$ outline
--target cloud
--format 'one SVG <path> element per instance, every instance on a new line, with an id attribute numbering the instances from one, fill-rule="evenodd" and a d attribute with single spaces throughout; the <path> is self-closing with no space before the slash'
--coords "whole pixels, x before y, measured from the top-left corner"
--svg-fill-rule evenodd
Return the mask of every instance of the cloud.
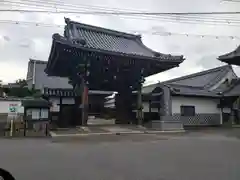
<path id="1" fill-rule="evenodd" d="M 147 33 L 142 35 L 143 42 L 149 47 L 160 52 L 170 54 L 183 54 L 186 59 L 179 67 L 147 78 L 147 80 L 152 81 L 164 80 L 222 65 L 215 57 L 233 50 L 240 44 L 240 40 L 228 38 L 221 38 L 217 39 L 210 37 L 206 37 L 202 38 L 189 36 L 190 37 L 173 35 L 169 36 L 167 32 L 179 33 L 219 35 L 226 36 L 239 36 L 240 27 L 235 26 L 205 25 L 199 22 L 194 24 L 184 23 L 177 21 L 171 22 L 165 18 L 161 17 L 155 20 L 148 20 L 140 15 L 133 20 L 128 17 L 108 16 L 80 15 L 68 14 L 16 13 L 5 12 L 0 14 L 0 20 L 6 20 L 19 21 L 19 24 L 0 23 L 0 52 L 1 56 L 0 61 L 0 79 L 7 81 L 12 81 L 21 77 L 26 77 L 27 63 L 30 57 L 42 60 L 47 60 L 49 55 L 53 33 L 58 33 L 63 34 L 64 28 L 64 16 L 69 17 L 74 20 L 80 22 L 127 32 Z M 155 12 L 181 12 L 204 11 L 237 11 L 240 7 L 240 3 L 219 3 L 219 0 L 200 0 L 183 0 L 179 1 L 173 0 L 165 0 L 161 1 L 155 0 L 142 1 L 132 0 L 124 0 L 120 1 L 116 0 L 89 0 L 83 3 L 87 5 L 107 7 L 121 9 L 121 8 L 133 10 Z M 52 24 L 52 27 L 35 26 L 38 22 L 46 24 Z M 79 4 L 79 1 L 75 0 L 66 1 L 66 4 Z M 32 25 L 21 24 L 22 21 L 36 23 Z M 148 32 L 158 32 L 158 35 L 153 35 Z M 240 73 L 239 68 L 234 68 L 239 75 Z M 226 16 L 226 18 L 232 18 L 232 16 Z M 56 26 L 61 24 L 61 28 Z M 16 72 L 13 74 L 6 72 Z"/>
<path id="2" fill-rule="evenodd" d="M 27 63 L 17 63 L 17 61 L 7 61 L 3 62 L 0 62 L 0 80 L 2 80 L 4 84 L 5 83 L 9 82 L 13 82 L 17 79 L 21 79 L 26 78 L 25 69 L 27 67 Z"/>

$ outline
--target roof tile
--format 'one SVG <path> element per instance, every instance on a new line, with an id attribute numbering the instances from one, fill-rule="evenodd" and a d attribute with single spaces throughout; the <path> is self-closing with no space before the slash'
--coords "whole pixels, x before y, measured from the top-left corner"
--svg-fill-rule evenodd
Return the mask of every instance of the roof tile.
<path id="1" fill-rule="evenodd" d="M 170 80 L 156 84 L 151 85 L 144 87 L 143 88 L 143 93 L 146 94 L 151 92 L 160 84 L 164 84 L 168 86 L 173 90 L 171 91 L 175 94 L 188 95 L 211 96 L 219 96 L 217 91 L 211 91 L 210 88 L 220 81 L 231 69 L 232 71 L 232 67 L 228 65 L 223 66 L 215 68 L 204 71 L 203 71 L 185 76 L 184 76 Z M 175 92 L 174 89 L 178 89 Z"/>
<path id="2" fill-rule="evenodd" d="M 159 53 L 149 48 L 144 45 L 141 39 L 141 36 L 137 35 L 130 34 L 117 31 L 103 28 L 89 25 L 72 21 L 71 22 L 68 18 L 66 22 L 66 24 L 72 26 L 68 26 L 73 35 L 73 37 L 69 37 L 70 41 L 75 41 L 85 40 L 86 44 L 85 43 L 84 47 L 89 48 L 108 51 L 130 55 L 147 56 L 145 57 L 157 58 L 167 60 L 183 60 L 183 56 L 171 56 L 173 55 Z M 160 55 L 158 58 L 157 54 Z M 80 43 L 79 44 L 81 47 Z"/>

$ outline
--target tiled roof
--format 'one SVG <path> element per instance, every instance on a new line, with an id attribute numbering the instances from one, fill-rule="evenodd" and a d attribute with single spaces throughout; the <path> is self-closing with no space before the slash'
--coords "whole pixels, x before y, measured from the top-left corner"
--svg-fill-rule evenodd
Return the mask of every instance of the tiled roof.
<path id="1" fill-rule="evenodd" d="M 163 82 L 164 84 L 183 85 L 194 87 L 196 87 L 205 88 L 210 87 L 215 84 L 220 80 L 231 70 L 232 70 L 232 67 L 228 65 L 224 65 L 226 66 L 222 66 L 215 68 L 203 71 L 185 76 L 184 76 L 167 81 Z"/>
<path id="2" fill-rule="evenodd" d="M 44 71 L 47 65 L 47 61 L 43 61 L 30 59 L 29 64 L 28 66 L 31 68 L 34 68 L 31 64 L 36 63 L 35 66 L 35 70 L 35 71 L 32 69 L 28 69 L 28 71 L 30 71 L 35 72 L 35 88 L 40 90 L 45 91 L 45 94 L 51 95 L 60 95 L 73 96 L 72 91 L 72 85 L 69 84 L 67 78 L 58 77 L 54 76 L 48 76 Z M 89 93 L 92 94 L 105 94 L 109 95 L 113 93 L 112 91 L 104 91 L 94 90 L 90 90 Z"/>
<path id="3" fill-rule="evenodd" d="M 228 72 L 232 70 L 232 67 L 228 65 L 223 66 L 212 69 L 208 69 L 210 70 L 203 71 L 185 76 L 162 82 L 160 82 L 169 86 L 177 86 L 177 85 L 182 87 L 184 86 L 190 88 L 195 88 L 206 89 L 207 91 L 224 77 Z M 156 84 L 154 84 L 144 87 L 143 88 L 143 93 L 147 93 L 145 94 L 152 92 L 160 83 Z"/>
<path id="4" fill-rule="evenodd" d="M 26 99 L 22 100 L 22 106 L 30 108 L 35 108 L 33 107 L 37 108 L 41 108 L 39 107 L 44 108 L 48 108 L 52 105 L 51 104 L 50 102 L 46 100 L 41 98 L 36 98 L 38 99 Z"/>
<path id="5" fill-rule="evenodd" d="M 66 78 L 52 76 L 48 76 L 44 71 L 47 65 L 47 61 L 34 60 L 32 59 L 28 62 L 30 62 L 29 66 L 32 68 L 34 68 L 34 66 L 31 66 L 31 63 L 36 63 L 35 66 L 35 71 L 33 70 L 31 71 L 35 72 L 35 88 L 41 90 L 45 87 L 52 88 L 72 88 L 72 86 L 68 83 L 68 79 Z"/>
<path id="6" fill-rule="evenodd" d="M 221 61 L 222 61 L 226 62 L 224 60 L 232 59 L 238 57 L 240 57 L 240 44 L 235 50 L 226 54 L 220 56 L 217 58 Z"/>
<path id="7" fill-rule="evenodd" d="M 71 44 L 74 46 L 88 48 L 94 50 L 99 50 L 107 52 L 111 52 L 124 55 L 130 55 L 142 57 L 147 57 L 160 60 L 171 60 L 184 61 L 183 56 L 173 56 L 169 54 L 163 54 L 152 50 L 144 45 L 141 39 L 141 36 L 126 33 L 94 26 L 89 25 L 72 21 L 67 18 L 65 20 L 67 24 L 67 28 L 65 28 L 69 30 L 69 33 L 65 33 L 65 38 L 59 35 L 55 35 L 52 37 L 56 40 L 59 40 L 66 43 L 70 40 Z"/>
<path id="8" fill-rule="evenodd" d="M 190 95 L 199 96 L 205 96 L 218 97 L 220 96 L 219 92 L 221 92 L 229 88 L 229 87 L 225 86 L 221 86 L 218 90 L 211 90 L 211 88 L 224 78 L 231 70 L 232 72 L 232 67 L 228 65 L 224 65 L 226 66 L 223 66 L 192 74 L 185 76 L 184 76 L 170 80 L 156 84 L 148 85 L 150 86 L 143 87 L 143 94 L 146 94 L 152 92 L 159 84 L 163 84 L 166 85 L 171 88 L 172 93 L 178 95 L 187 95 L 192 96 Z"/>

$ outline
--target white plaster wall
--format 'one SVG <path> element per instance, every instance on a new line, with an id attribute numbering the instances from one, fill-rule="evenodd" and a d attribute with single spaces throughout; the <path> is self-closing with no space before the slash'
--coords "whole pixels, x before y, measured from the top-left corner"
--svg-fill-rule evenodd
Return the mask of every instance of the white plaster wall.
<path id="1" fill-rule="evenodd" d="M 197 97 L 187 97 L 173 96 L 172 99 L 172 112 L 173 114 L 180 113 L 180 106 L 184 105 L 189 106 L 195 106 L 195 112 L 198 113 L 211 114 L 216 113 L 220 113 L 220 109 L 218 107 L 217 109 L 217 104 L 219 104 L 220 100 L 218 99 L 209 98 Z"/>
<path id="2" fill-rule="evenodd" d="M 8 100 L 4 101 L 6 100 L 2 101 L 0 99 L 0 114 L 3 113 L 8 113 L 9 111 L 9 105 L 12 104 L 17 104 L 20 108 L 21 106 L 21 101 L 6 101 Z"/>
<path id="3" fill-rule="evenodd" d="M 149 112 L 149 102 L 143 102 L 143 112 Z M 158 112 L 158 109 L 156 108 L 151 108 L 151 112 Z"/>
<path id="4" fill-rule="evenodd" d="M 51 97 L 50 99 L 49 97 L 49 101 L 54 104 L 60 104 L 60 98 L 56 97 Z"/>
<path id="5" fill-rule="evenodd" d="M 52 104 L 52 106 L 50 110 L 52 112 L 59 112 L 60 110 L 60 104 L 59 106 L 60 102 L 60 98 L 56 97 L 51 97 L 50 99 L 49 97 L 49 102 L 53 103 Z"/>
<path id="6" fill-rule="evenodd" d="M 74 104 L 75 102 L 74 103 L 74 98 L 63 98 L 62 100 L 62 104 Z"/>

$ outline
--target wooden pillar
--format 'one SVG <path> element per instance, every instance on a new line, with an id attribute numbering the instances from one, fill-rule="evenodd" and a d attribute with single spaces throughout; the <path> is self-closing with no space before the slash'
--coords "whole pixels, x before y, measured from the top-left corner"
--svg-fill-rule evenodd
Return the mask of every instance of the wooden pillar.
<path id="1" fill-rule="evenodd" d="M 76 97 L 74 99 L 75 102 L 74 107 L 74 115 L 75 121 L 76 123 L 74 124 L 81 125 L 82 125 L 82 118 L 80 113 L 83 111 L 80 111 L 81 106 L 82 102 L 82 89 L 80 83 L 76 84 L 78 83 L 74 84 L 74 92 L 76 95 Z"/>
<path id="2" fill-rule="evenodd" d="M 142 108 L 143 110 L 142 99 L 142 86 L 140 86 L 138 90 L 137 97 L 137 118 L 138 122 L 137 123 L 138 125 L 142 125 L 143 123 L 143 113 Z"/>
<path id="3" fill-rule="evenodd" d="M 63 108 L 62 105 L 62 98 L 60 95 L 59 100 L 59 107 L 58 118 L 59 126 L 62 128 L 67 128 L 65 126 L 66 124 L 64 122 L 62 108 Z M 68 123 L 67 126 L 69 125 Z"/>
<path id="4" fill-rule="evenodd" d="M 137 101 L 137 115 L 138 123 L 136 124 L 141 125 L 143 124 L 143 111 L 142 96 L 142 83 L 144 82 L 144 78 L 143 73 L 144 75 L 144 69 L 141 69 L 139 79 L 138 85 L 137 88 L 138 86 Z"/>
<path id="5" fill-rule="evenodd" d="M 82 107 L 81 105 L 82 109 L 82 118 L 81 116 L 82 123 L 80 123 L 84 126 L 87 125 L 88 115 L 88 87 L 84 81 L 83 82 L 82 100 L 82 103 L 81 101 Z"/>

